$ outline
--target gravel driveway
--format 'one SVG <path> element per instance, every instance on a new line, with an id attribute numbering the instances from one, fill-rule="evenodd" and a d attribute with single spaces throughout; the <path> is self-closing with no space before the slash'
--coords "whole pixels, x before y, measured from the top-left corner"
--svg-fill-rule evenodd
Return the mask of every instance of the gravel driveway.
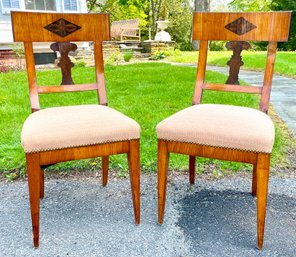
<path id="1" fill-rule="evenodd" d="M 155 175 L 142 175 L 141 180 L 142 199 L 141 208 L 141 223 L 138 227 L 134 224 L 129 179 L 111 179 L 106 189 L 100 186 L 97 178 L 85 178 L 47 179 L 45 183 L 45 197 L 41 204 L 41 218 L 40 245 L 39 249 L 33 249 L 27 188 L 26 182 L 0 183 L 0 256 L 23 256 L 83 256 L 87 257 L 96 256 L 112 257 L 161 256 L 196 256 L 296 256 L 296 178 L 283 179 L 279 178 L 271 178 L 270 182 L 264 250 L 260 252 L 256 248 L 256 209 L 255 200 L 249 192 L 251 187 L 251 179 L 237 175 L 233 177 L 216 180 L 197 179 L 195 186 L 189 186 L 186 175 L 170 176 L 168 188 L 168 195 L 164 225 L 157 225 L 157 204 L 156 183 L 157 179 Z"/>

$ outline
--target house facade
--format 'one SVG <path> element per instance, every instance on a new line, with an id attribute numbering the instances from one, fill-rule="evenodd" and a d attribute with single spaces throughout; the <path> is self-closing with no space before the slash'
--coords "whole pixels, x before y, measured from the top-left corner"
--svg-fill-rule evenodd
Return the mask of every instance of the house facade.
<path id="1" fill-rule="evenodd" d="M 87 13 L 87 9 L 86 0 L 0 0 L 0 52 L 9 52 L 12 48 L 13 39 L 12 28 L 10 12 L 12 11 L 49 12 L 72 13 Z M 41 54 L 46 58 L 46 54 L 52 55 L 52 50 L 50 50 L 48 43 L 35 43 L 34 46 L 35 58 L 39 59 Z M 82 44 L 77 45 L 81 48 L 89 46 L 88 45 L 89 44 Z"/>

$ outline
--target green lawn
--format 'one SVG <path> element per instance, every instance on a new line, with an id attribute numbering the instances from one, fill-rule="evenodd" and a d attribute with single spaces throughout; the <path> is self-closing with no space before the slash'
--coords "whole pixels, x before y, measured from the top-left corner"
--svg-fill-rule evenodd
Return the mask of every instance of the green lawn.
<path id="1" fill-rule="evenodd" d="M 196 69 L 189 67 L 181 67 L 158 63 L 146 63 L 120 66 L 107 66 L 105 71 L 109 106 L 122 112 L 136 120 L 141 126 L 141 160 L 142 170 L 148 172 L 155 172 L 157 160 L 157 146 L 155 128 L 158 122 L 179 110 L 191 105 Z M 25 163 L 23 151 L 20 142 L 20 133 L 23 122 L 30 113 L 26 72 L 11 72 L 6 74 L 0 73 L 0 171 L 24 170 Z M 53 106 L 81 104 L 96 104 L 96 92 L 81 92 L 75 93 L 41 95 L 40 100 L 42 108 Z M 257 108 L 259 99 L 253 95 L 230 93 L 205 92 L 204 97 L 205 102 L 244 105 Z M 67 170 L 74 169 L 90 169 L 95 170 L 100 164 L 100 159 L 71 162 L 52 166 L 51 169 Z M 281 162 L 284 158 L 283 151 L 287 139 L 283 136 L 281 130 L 277 128 L 276 133 L 276 142 L 272 159 L 272 164 Z M 94 68 L 73 68 L 73 78 L 76 83 L 90 83 L 94 81 Z M 60 81 L 60 70 L 37 72 L 38 84 L 43 85 L 49 82 L 58 85 Z M 111 167 L 122 172 L 127 170 L 126 156 L 116 156 L 111 159 Z M 179 155 L 173 155 L 170 162 L 171 168 L 185 169 L 187 165 L 187 158 Z M 236 170 L 240 168 L 240 164 L 214 161 L 215 166 L 220 164 L 220 168 L 227 170 Z M 226 76 L 208 71 L 207 80 L 216 83 L 225 81 Z M 198 169 L 202 169 L 203 165 L 210 161 L 202 159 L 199 163 Z M 281 137 L 281 144 L 278 142 Z"/>
<path id="2" fill-rule="evenodd" d="M 291 76 L 296 76 L 296 52 L 277 52 L 275 66 L 275 72 L 279 74 Z M 258 52 L 250 51 L 243 51 L 242 54 L 243 61 L 244 63 L 243 68 L 247 69 L 258 70 L 263 70 L 265 67 L 266 52 L 262 51 Z M 210 51 L 208 54 L 208 64 L 220 66 L 226 66 L 227 61 L 231 58 L 232 52 L 230 51 Z M 173 62 L 190 63 L 196 63 L 198 56 L 198 52 L 182 52 L 178 55 L 173 55 L 168 57 L 168 60 Z"/>

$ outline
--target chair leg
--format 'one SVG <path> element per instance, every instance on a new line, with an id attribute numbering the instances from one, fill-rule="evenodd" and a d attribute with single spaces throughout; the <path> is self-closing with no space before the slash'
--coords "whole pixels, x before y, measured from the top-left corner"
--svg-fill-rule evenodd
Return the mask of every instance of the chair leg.
<path id="1" fill-rule="evenodd" d="M 108 177 L 109 161 L 109 156 L 103 156 L 102 159 L 102 185 L 105 186 L 106 186 L 108 181 Z"/>
<path id="2" fill-rule="evenodd" d="M 28 182 L 30 201 L 31 216 L 32 222 L 33 233 L 34 247 L 38 248 L 39 244 L 39 227 L 40 205 L 40 188 L 41 180 L 40 182 L 41 175 L 39 161 L 39 153 L 34 153 L 30 154 L 26 154 L 26 160 L 28 175 Z"/>
<path id="3" fill-rule="evenodd" d="M 44 171 L 41 167 L 40 169 L 40 199 L 43 199 L 44 197 Z"/>
<path id="4" fill-rule="evenodd" d="M 253 164 L 253 170 L 252 185 L 252 195 L 255 196 L 256 196 L 257 192 L 257 164 Z"/>
<path id="5" fill-rule="evenodd" d="M 166 198 L 166 194 L 167 180 L 168 170 L 169 154 L 168 149 L 167 142 L 162 140 L 158 140 L 158 223 L 161 224 L 163 223 L 165 204 Z"/>
<path id="6" fill-rule="evenodd" d="M 196 157 L 194 156 L 189 156 L 189 180 L 190 184 L 194 184 L 195 182 L 195 171 Z"/>
<path id="7" fill-rule="evenodd" d="M 128 155 L 128 161 L 130 173 L 130 178 L 131 188 L 133 203 L 135 219 L 135 223 L 138 224 L 140 223 L 140 145 L 139 140 L 131 140 L 130 143 L 130 147 Z"/>
<path id="8" fill-rule="evenodd" d="M 265 216 L 266 214 L 266 206 L 268 191 L 269 165 L 270 167 L 270 154 L 258 154 L 257 157 L 256 178 L 257 176 L 257 221 L 258 245 L 258 249 L 262 249 L 264 237 Z"/>

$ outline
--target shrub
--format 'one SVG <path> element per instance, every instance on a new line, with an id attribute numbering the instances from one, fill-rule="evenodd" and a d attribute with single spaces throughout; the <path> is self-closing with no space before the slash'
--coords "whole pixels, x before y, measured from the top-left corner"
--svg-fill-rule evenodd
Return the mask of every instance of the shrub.
<path id="1" fill-rule="evenodd" d="M 190 41 L 186 42 L 184 42 L 177 44 L 179 43 L 175 43 L 175 47 L 179 48 L 181 51 L 192 51 L 194 50 L 192 44 L 192 42 Z"/>
<path id="2" fill-rule="evenodd" d="M 117 53 L 113 53 L 113 54 L 109 56 L 109 58 L 104 62 L 108 65 L 114 65 L 114 64 L 118 65 L 118 63 L 120 60 L 120 55 Z"/>
<path id="3" fill-rule="evenodd" d="M 181 50 L 179 49 L 175 49 L 173 55 L 176 56 L 181 56 L 182 54 Z"/>
<path id="4" fill-rule="evenodd" d="M 157 60 L 164 59 L 166 56 L 165 51 L 156 51 L 151 57 L 152 60 Z"/>
<path id="5" fill-rule="evenodd" d="M 171 51 L 164 50 L 163 52 L 165 56 L 165 57 L 170 56 L 174 53 Z"/>
<path id="6" fill-rule="evenodd" d="M 227 42 L 223 41 L 211 41 L 209 45 L 210 52 L 211 51 L 222 51 L 226 50 L 225 43 Z"/>
<path id="7" fill-rule="evenodd" d="M 86 67 L 86 62 L 84 60 L 80 60 L 75 63 L 75 67 Z"/>
<path id="8" fill-rule="evenodd" d="M 125 51 L 123 55 L 123 58 L 125 62 L 129 62 L 133 56 L 134 55 L 133 51 Z"/>
<path id="9" fill-rule="evenodd" d="M 20 70 L 24 69 L 24 65 L 22 63 L 22 59 L 23 59 L 25 54 L 24 50 L 24 46 L 23 43 L 15 43 L 11 44 L 11 46 L 12 50 L 17 57 L 18 61 L 18 64 L 15 65 L 11 67 L 14 70 Z"/>
<path id="10" fill-rule="evenodd" d="M 16 64 L 7 64 L 4 62 L 0 62 L 0 73 L 6 73 L 12 71 L 19 71 L 24 69 L 25 67 L 24 65 L 20 63 Z"/>
<path id="11" fill-rule="evenodd" d="M 0 62 L 0 73 L 5 73 L 9 72 L 11 68 L 9 68 L 11 67 L 4 62 Z"/>
<path id="12" fill-rule="evenodd" d="M 11 45 L 12 50 L 16 55 L 17 56 L 19 57 L 17 58 L 21 58 L 23 57 L 25 53 L 24 51 L 24 47 L 22 43 L 14 43 L 12 44 Z"/>

